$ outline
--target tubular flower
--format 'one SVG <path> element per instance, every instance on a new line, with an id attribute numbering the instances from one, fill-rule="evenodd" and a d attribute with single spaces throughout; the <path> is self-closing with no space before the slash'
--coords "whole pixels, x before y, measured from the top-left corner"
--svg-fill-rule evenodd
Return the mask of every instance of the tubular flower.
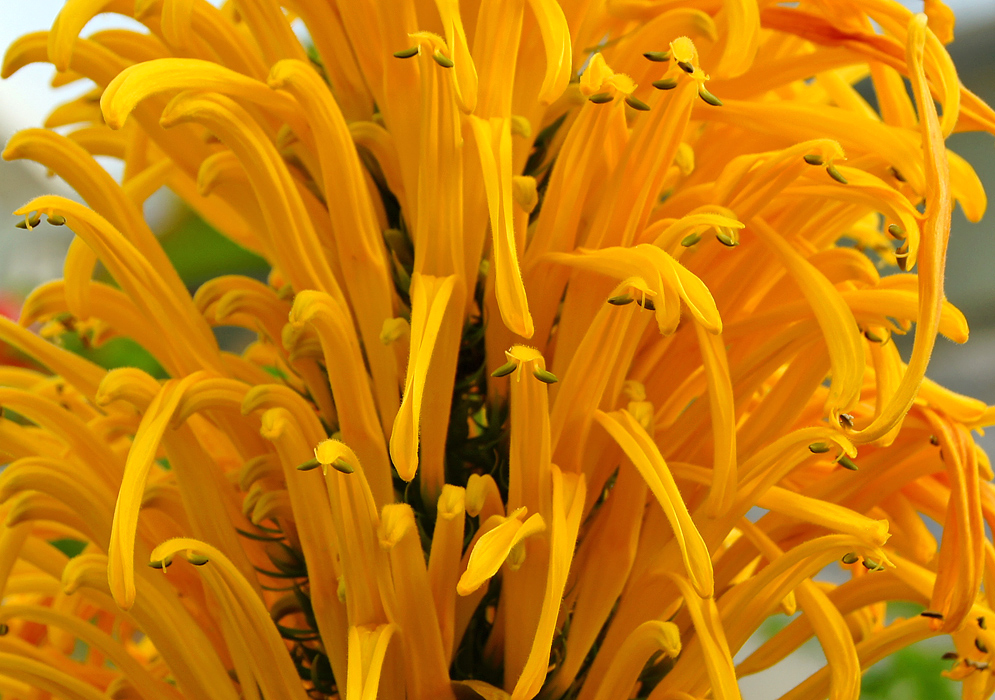
<path id="1" fill-rule="evenodd" d="M 7 144 L 4 159 L 34 159 L 65 180 L 84 202 L 43 195 L 17 210 L 24 228 L 67 225 L 74 233 L 62 280 L 42 285 L 24 301 L 19 322 L 0 316 L 0 349 L 13 348 L 21 365 L 0 365 L 0 690 L 5 698 L 433 699 L 739 698 L 738 678 L 772 666 L 814 636 L 829 663 L 784 697 L 858 700 L 862 670 L 904 646 L 943 633 L 953 638 L 950 675 L 970 699 L 995 692 L 995 551 L 984 526 L 995 526 L 991 464 L 970 433 L 995 423 L 995 408 L 943 389 L 924 377 L 937 334 L 964 343 L 968 325 L 942 292 L 952 204 L 977 221 L 987 205 L 978 177 L 944 142 L 953 131 L 995 131 L 995 112 L 960 84 L 944 45 L 953 39 L 953 15 L 937 0 L 916 16 L 892 0 L 787 3 L 540 0 L 227 0 L 68 0 L 49 31 L 25 35 L 6 50 L 4 77 L 38 61 L 55 66 L 54 86 L 78 82 L 89 90 Z M 145 199 L 166 186 L 218 232 L 269 263 L 268 277 L 222 275 L 190 291 L 143 217 Z M 146 349 L 163 373 L 99 366 L 59 342 L 70 332 L 90 346 L 125 337 Z M 767 618 L 782 610 L 801 614 L 737 665 L 732 659 Z M 243 326 L 255 339 L 238 354 L 218 343 L 215 326 Z M 124 13 L 134 28 L 79 35 L 91 17 Z M 884 624 L 883 604 L 898 599 L 920 603 L 921 617 Z M 907 363 L 891 340 L 916 328 Z M 839 562 L 844 584 L 812 580 Z M 97 156 L 123 161 L 120 179 L 101 168 Z M 939 543 L 920 516 L 944 524 Z M 853 87 L 868 78 L 876 106 Z"/>

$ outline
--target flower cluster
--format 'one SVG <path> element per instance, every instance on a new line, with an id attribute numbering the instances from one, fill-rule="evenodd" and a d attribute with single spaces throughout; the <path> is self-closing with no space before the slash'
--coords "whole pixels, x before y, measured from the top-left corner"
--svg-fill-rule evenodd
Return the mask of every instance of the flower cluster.
<path id="1" fill-rule="evenodd" d="M 950 672 L 971 699 L 994 691 L 995 552 L 984 525 L 995 521 L 991 466 L 969 432 L 995 422 L 995 410 L 924 379 L 937 334 L 963 343 L 968 325 L 942 293 L 952 203 L 977 221 L 987 201 L 975 172 L 943 143 L 954 130 L 995 131 L 995 112 L 961 86 L 944 45 L 953 39 L 953 15 L 937 0 L 916 16 L 892 0 L 722 0 L 227 0 L 68 0 L 50 30 L 23 36 L 6 51 L 4 77 L 35 61 L 54 65 L 54 83 L 93 87 L 8 143 L 3 158 L 35 160 L 65 179 L 86 203 L 43 195 L 18 210 L 23 226 L 66 225 L 74 232 L 63 279 L 40 286 L 24 303 L 19 323 L 0 317 L 0 339 L 34 360 L 33 368 L 0 366 L 0 513 L 0 690 L 5 698 L 288 700 L 340 697 L 348 700 L 738 698 L 737 678 L 768 668 L 815 635 L 829 663 L 784 697 L 857 700 L 862 670 L 899 648 L 941 633 L 953 636 Z M 272 266 L 266 280 L 225 274 L 189 292 L 145 220 L 143 202 L 167 186 L 216 229 Z M 107 370 L 55 343 L 68 328 L 94 345 L 122 336 L 141 344 L 163 366 L 165 380 L 130 367 Z M 732 658 L 770 615 L 802 613 L 737 666 Z M 219 347 L 213 326 L 243 326 L 256 338 L 238 355 Z M 124 13 L 137 29 L 79 33 L 100 12 Z M 922 616 L 885 622 L 885 605 L 898 599 L 922 604 Z M 833 586 L 812 577 L 839 561 L 847 582 Z M 907 363 L 892 339 L 916 328 Z M 100 156 L 124 163 L 118 180 L 97 164 Z M 944 525 L 938 544 L 922 516 Z"/>

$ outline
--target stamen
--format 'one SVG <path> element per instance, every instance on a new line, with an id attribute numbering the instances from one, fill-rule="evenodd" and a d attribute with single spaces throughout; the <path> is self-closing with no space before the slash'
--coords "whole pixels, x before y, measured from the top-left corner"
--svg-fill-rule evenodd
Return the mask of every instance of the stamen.
<path id="1" fill-rule="evenodd" d="M 906 178 L 893 166 L 888 169 L 894 177 L 900 182 L 907 182 Z"/>
<path id="2" fill-rule="evenodd" d="M 833 179 L 842 184 L 849 184 L 845 177 L 841 174 L 835 166 L 831 164 L 832 165 L 827 166 L 826 171 Z"/>
<path id="3" fill-rule="evenodd" d="M 592 103 L 597 104 L 604 104 L 613 101 L 614 97 L 607 92 L 603 92 L 592 95 L 588 98 Z"/>
<path id="4" fill-rule="evenodd" d="M 440 51 L 433 52 L 433 58 L 437 64 L 445 68 L 451 68 L 454 66 L 454 62 L 449 58 L 443 55 Z"/>
<path id="5" fill-rule="evenodd" d="M 680 244 L 684 247 L 690 247 L 698 243 L 701 239 L 701 235 L 698 233 L 692 233 L 682 239 Z"/>
<path id="6" fill-rule="evenodd" d="M 853 422 L 854 418 L 851 414 L 843 413 L 839 417 L 839 421 L 841 426 L 848 429 L 852 429 L 854 424 Z"/>
<path id="7" fill-rule="evenodd" d="M 895 251 L 896 258 L 896 262 L 900 270 L 904 272 L 907 271 L 907 258 L 909 253 L 908 244 L 906 243 L 901 246 L 900 248 Z"/>
<path id="8" fill-rule="evenodd" d="M 810 165 L 819 166 L 823 164 L 824 160 L 822 156 L 818 154 L 806 154 L 803 158 L 804 161 Z"/>
<path id="9" fill-rule="evenodd" d="M 944 660 L 952 660 L 959 659 L 959 654 L 956 652 L 948 652 L 943 654 L 941 658 Z"/>
<path id="10" fill-rule="evenodd" d="M 865 330 L 864 335 L 869 341 L 878 343 L 882 343 L 885 341 L 881 337 L 869 330 Z"/>
<path id="11" fill-rule="evenodd" d="M 986 630 L 987 629 L 985 617 L 984 616 L 980 616 L 977 618 L 977 622 L 979 626 L 982 630 Z"/>
<path id="12" fill-rule="evenodd" d="M 342 458 L 338 458 L 332 462 L 331 466 L 338 471 L 345 474 L 351 474 L 355 471 L 353 467 L 346 462 Z"/>
<path id="13" fill-rule="evenodd" d="M 48 223 L 53 226 L 60 226 L 65 225 L 66 221 L 65 217 L 60 215 L 54 215 L 48 217 Z"/>
<path id="14" fill-rule="evenodd" d="M 677 86 L 678 82 L 675 78 L 666 78 L 658 80 L 652 82 L 652 86 L 657 89 L 662 90 L 669 90 L 673 89 Z"/>
<path id="15" fill-rule="evenodd" d="M 718 107 L 723 105 L 722 101 L 707 90 L 703 85 L 699 85 L 698 90 L 698 94 L 701 99 L 709 105 Z"/>
<path id="16" fill-rule="evenodd" d="M 187 553 L 186 557 L 187 561 L 191 564 L 195 566 L 202 566 L 208 563 L 209 561 L 208 557 L 200 554 Z"/>
<path id="17" fill-rule="evenodd" d="M 311 459 L 297 466 L 297 470 L 306 472 L 318 468 L 322 464 L 315 458 Z"/>
<path id="18" fill-rule="evenodd" d="M 841 560 L 843 564 L 850 565 L 854 564 L 859 560 L 859 556 L 854 552 L 850 552 L 845 554 L 844 554 Z"/>
<path id="19" fill-rule="evenodd" d="M 830 449 L 830 445 L 825 442 L 817 442 L 809 445 L 808 449 L 814 454 L 820 454 L 828 452 Z"/>
<path id="20" fill-rule="evenodd" d="M 606 301 L 610 304 L 616 306 L 622 306 L 627 305 L 633 302 L 634 300 L 632 296 L 625 294 L 627 295 L 620 295 L 611 297 Z"/>
<path id="21" fill-rule="evenodd" d="M 558 378 L 552 373 L 543 369 L 536 368 L 533 372 L 534 377 L 540 381 L 547 384 L 552 384 L 558 382 Z"/>
<path id="22" fill-rule="evenodd" d="M 687 73 L 690 74 L 694 72 L 694 66 L 690 62 L 677 60 L 677 65 Z"/>
<path id="23" fill-rule="evenodd" d="M 669 51 L 659 51 L 657 52 L 646 52 L 642 55 L 651 62 L 666 62 L 670 60 L 671 55 Z"/>
<path id="24" fill-rule="evenodd" d="M 646 103 L 631 95 L 630 95 L 625 98 L 626 105 L 627 104 L 634 109 L 640 111 L 650 111 L 650 106 L 646 104 Z"/>
<path id="25" fill-rule="evenodd" d="M 403 50 L 393 53 L 393 56 L 397 58 L 404 59 L 410 58 L 416 56 L 419 52 L 419 46 L 415 46 L 408 49 Z"/>
<path id="26" fill-rule="evenodd" d="M 863 566 L 870 571 L 875 572 L 884 570 L 884 566 L 876 561 L 871 559 L 865 558 L 862 562 Z"/>
<path id="27" fill-rule="evenodd" d="M 895 238 L 901 240 L 905 240 L 907 236 L 907 233 L 904 228 L 896 224 L 890 224 L 887 229 L 889 233 Z"/>
<path id="28" fill-rule="evenodd" d="M 496 369 L 491 375 L 492 377 L 497 378 L 508 376 L 518 368 L 518 362 L 511 361 Z"/>
<path id="29" fill-rule="evenodd" d="M 974 643 L 975 647 L 982 653 L 988 653 L 988 649 L 986 645 L 980 638 L 975 638 Z"/>
<path id="30" fill-rule="evenodd" d="M 842 455 L 837 461 L 841 466 L 849 470 L 854 471 L 858 471 L 858 467 L 848 456 Z"/>
<path id="31" fill-rule="evenodd" d="M 720 230 L 716 235 L 717 240 L 721 243 L 727 247 L 735 247 L 739 245 L 739 241 L 734 239 L 732 236 Z"/>

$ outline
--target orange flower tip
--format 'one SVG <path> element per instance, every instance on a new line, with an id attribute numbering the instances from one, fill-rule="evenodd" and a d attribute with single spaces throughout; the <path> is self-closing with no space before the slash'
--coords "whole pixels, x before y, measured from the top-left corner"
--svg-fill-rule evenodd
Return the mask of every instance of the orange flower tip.
<path id="1" fill-rule="evenodd" d="M 864 335 L 866 339 L 872 342 L 879 343 L 883 343 L 884 339 L 879 336 L 871 331 L 865 329 Z"/>
<path id="2" fill-rule="evenodd" d="M 186 560 L 191 564 L 195 566 L 202 566 L 208 563 L 209 561 L 208 557 L 200 554 L 192 553 L 187 553 Z"/>
<path id="3" fill-rule="evenodd" d="M 722 101 L 717 97 L 711 93 L 701 84 L 698 89 L 698 95 L 704 102 L 712 106 L 718 107 L 723 106 Z"/>
<path id="4" fill-rule="evenodd" d="M 954 660 L 959 659 L 959 654 L 956 652 L 948 652 L 943 654 L 941 658 L 944 660 Z"/>
<path id="5" fill-rule="evenodd" d="M 733 248 L 739 245 L 739 241 L 734 238 L 730 235 L 721 231 L 716 234 L 716 239 L 721 243 L 727 247 Z"/>
<path id="6" fill-rule="evenodd" d="M 808 449 L 814 454 L 822 454 L 828 452 L 830 449 L 830 445 L 825 442 L 817 442 L 809 445 Z"/>
<path id="7" fill-rule="evenodd" d="M 404 59 L 411 58 L 419 54 L 419 46 L 415 46 L 410 48 L 392 53 L 395 58 Z"/>
<path id="8" fill-rule="evenodd" d="M 603 92 L 592 95 L 588 98 L 591 103 L 598 104 L 605 104 L 613 101 L 614 97 L 607 92 Z"/>
<path id="9" fill-rule="evenodd" d="M 53 226 L 61 226 L 65 225 L 66 221 L 65 217 L 60 215 L 48 216 L 48 223 Z"/>
<path id="10" fill-rule="evenodd" d="M 661 63 L 669 61 L 671 57 L 671 53 L 668 51 L 657 51 L 655 52 L 646 52 L 642 54 L 648 61 Z"/>
<path id="11" fill-rule="evenodd" d="M 835 180 L 840 183 L 845 185 L 848 184 L 848 180 L 842 175 L 834 165 L 829 165 L 826 169 L 827 173 Z"/>
<path id="12" fill-rule="evenodd" d="M 824 161 L 823 157 L 818 154 L 806 154 L 803 158 L 804 161 L 810 165 L 819 166 L 823 165 Z"/>
<path id="13" fill-rule="evenodd" d="M 680 245 L 684 247 L 690 247 L 696 244 L 700 241 L 702 237 L 699 233 L 692 233 L 685 237 L 681 240 Z"/>
<path id="14" fill-rule="evenodd" d="M 312 470 L 318 468 L 322 464 L 315 458 L 313 458 L 297 466 L 297 470 L 304 472 Z"/>
<path id="15" fill-rule="evenodd" d="M 493 378 L 501 378 L 509 375 L 515 371 L 518 367 L 518 362 L 511 361 L 496 369 L 491 375 Z"/>
<path id="16" fill-rule="evenodd" d="M 883 571 L 885 567 L 880 563 L 874 560 L 865 557 L 861 563 L 864 567 L 866 569 L 872 572 L 876 572 Z"/>
<path id="17" fill-rule="evenodd" d="M 858 471 L 859 468 L 857 466 L 849 457 L 845 455 L 841 455 L 839 459 L 837 460 L 840 465 L 845 468 L 852 471 Z"/>
<path id="18" fill-rule="evenodd" d="M 606 302 L 610 304 L 616 306 L 624 306 L 630 304 L 635 300 L 630 295 L 624 294 L 611 297 Z"/>
<path id="19" fill-rule="evenodd" d="M 625 103 L 635 110 L 640 111 L 650 111 L 650 106 L 636 97 L 630 95 L 625 98 Z"/>
<path id="20" fill-rule="evenodd" d="M 652 82 L 652 86 L 657 89 L 662 90 L 670 90 L 676 88 L 678 81 L 673 78 L 666 78 L 658 80 Z"/>
<path id="21" fill-rule="evenodd" d="M 454 62 L 449 58 L 444 55 L 439 51 L 433 52 L 433 58 L 437 64 L 445 68 L 453 68 Z"/>
<path id="22" fill-rule="evenodd" d="M 907 236 L 907 233 L 904 228 L 896 224 L 890 224 L 887 229 L 890 235 L 895 238 L 899 240 L 905 240 Z"/>
<path id="23" fill-rule="evenodd" d="M 906 179 L 899 170 L 893 166 L 889 166 L 889 171 L 897 181 L 904 183 L 908 181 Z"/>
<path id="24" fill-rule="evenodd" d="M 987 645 L 979 638 L 975 638 L 974 644 L 978 651 L 982 653 L 988 653 L 989 651 Z"/>
<path id="25" fill-rule="evenodd" d="M 558 382 L 558 378 L 552 373 L 544 369 L 535 368 L 533 372 L 534 377 L 545 384 L 552 384 Z"/>
<path id="26" fill-rule="evenodd" d="M 859 556 L 854 552 L 848 552 L 841 557 L 841 562 L 846 565 L 851 565 L 857 563 L 859 560 Z"/>
<path id="27" fill-rule="evenodd" d="M 689 74 L 694 73 L 694 67 L 691 62 L 678 60 L 677 65 L 684 71 Z"/>

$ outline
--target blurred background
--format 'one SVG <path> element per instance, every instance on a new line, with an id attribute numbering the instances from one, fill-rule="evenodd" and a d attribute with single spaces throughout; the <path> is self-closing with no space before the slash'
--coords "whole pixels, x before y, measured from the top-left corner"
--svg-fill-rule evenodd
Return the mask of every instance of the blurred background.
<path id="1" fill-rule="evenodd" d="M 965 313 L 971 328 L 971 341 L 962 347 L 940 338 L 928 375 L 951 389 L 995 404 L 995 214 L 990 213 L 978 224 L 969 224 L 958 206 L 955 212 L 948 257 L 946 292 L 951 301 Z M 15 228 L 16 219 L 8 213 L 41 193 L 75 196 L 59 179 L 47 177 L 44 168 L 30 162 L 0 162 L 0 313 L 15 317 L 21 300 L 38 284 L 61 276 L 62 264 L 71 235 L 68 230 L 44 225 L 31 232 Z M 173 263 L 190 289 L 223 272 L 263 276 L 268 269 L 263 261 L 227 241 L 197 219 L 167 192 L 161 191 L 146 203 L 146 214 Z M 947 637 L 920 643 L 874 666 L 864 677 L 862 700 L 950 700 L 960 695 L 958 686 L 939 675 L 950 663 L 939 658 L 953 647 Z M 956 41 L 949 47 L 964 84 L 991 105 L 995 102 L 995 0 L 946 0 L 958 16 Z M 85 92 L 85 86 L 50 89 L 51 65 L 30 65 L 0 84 L 0 143 L 19 129 L 41 126 L 54 106 Z M 773 700 L 799 683 L 826 663 L 818 644 L 814 640 L 770 670 L 740 680 L 744 700 Z M 28 3 L 0 0 L 0 47 L 6 48 L 18 35 L 48 29 L 62 4 L 62 0 L 34 0 Z M 159 375 L 162 371 L 148 354 L 126 340 L 116 339 L 97 349 L 82 346 L 70 332 L 60 340 L 105 366 L 135 365 Z M 978 172 L 990 197 L 995 191 L 995 140 L 987 134 L 954 134 L 948 146 L 968 160 Z M 790 620 L 781 614 L 770 621 L 737 656 L 737 663 Z M 137 26 L 116 15 L 101 15 L 89 24 L 85 33 L 110 28 Z M 918 614 L 919 608 L 906 604 L 889 604 L 888 619 Z M 225 343 L 236 346 L 248 340 L 233 330 L 218 329 Z M 995 455 L 995 428 L 980 440 L 990 455 Z M 922 11 L 922 0 L 904 0 L 913 11 Z M 0 362 L 17 361 L 0 346 Z M 111 159 L 104 163 L 112 173 L 119 174 L 118 164 Z M 832 567 L 823 574 L 828 579 L 836 578 Z"/>

